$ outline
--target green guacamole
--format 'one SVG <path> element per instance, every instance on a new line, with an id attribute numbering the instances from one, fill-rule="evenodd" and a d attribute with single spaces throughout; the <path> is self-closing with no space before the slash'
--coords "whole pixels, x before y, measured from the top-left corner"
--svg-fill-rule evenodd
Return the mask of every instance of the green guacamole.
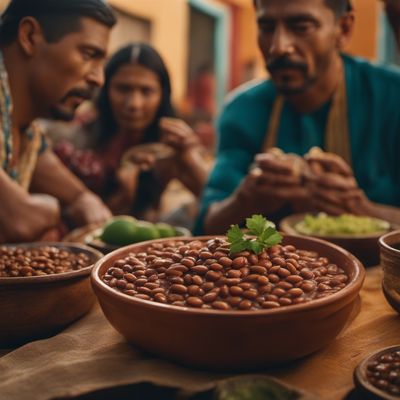
<path id="1" fill-rule="evenodd" d="M 330 216 L 324 213 L 320 213 L 316 215 L 306 215 L 303 221 L 296 224 L 295 228 L 298 233 L 308 235 L 334 236 L 345 235 L 365 235 L 379 233 L 383 233 L 389 230 L 390 226 L 388 222 L 379 219 L 363 216 L 357 216 L 349 214 L 345 214 L 338 216 Z"/>

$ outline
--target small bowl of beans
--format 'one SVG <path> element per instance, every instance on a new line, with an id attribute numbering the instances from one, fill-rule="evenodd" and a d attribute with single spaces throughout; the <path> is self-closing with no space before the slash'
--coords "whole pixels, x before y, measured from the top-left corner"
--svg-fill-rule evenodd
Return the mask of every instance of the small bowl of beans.
<path id="1" fill-rule="evenodd" d="M 400 346 L 393 346 L 378 351 L 368 357 L 361 362 L 355 370 L 354 375 L 354 380 L 357 387 L 364 394 L 364 398 L 392 400 L 399 399 L 400 395 Z"/>
<path id="2" fill-rule="evenodd" d="M 95 297 L 91 289 L 89 277 L 93 265 L 103 254 L 89 247 L 70 243 L 27 243 L 0 246 L 0 346 L 5 347 L 14 346 L 31 340 L 50 336 L 85 314 L 94 303 Z"/>
<path id="3" fill-rule="evenodd" d="M 287 235 L 281 243 L 257 254 L 247 251 L 231 254 L 226 237 L 206 237 L 161 239 L 128 246 L 113 252 L 97 262 L 92 272 L 92 284 L 106 318 L 129 342 L 144 350 L 186 365 L 211 369 L 252 369 L 287 362 L 307 355 L 330 343 L 342 329 L 353 311 L 365 274 L 364 268 L 356 258 L 342 248 L 321 240 Z"/>
<path id="4" fill-rule="evenodd" d="M 383 271 L 382 289 L 386 299 L 393 309 L 400 313 L 400 229 L 389 233 L 383 236 L 379 239 L 381 263 Z"/>

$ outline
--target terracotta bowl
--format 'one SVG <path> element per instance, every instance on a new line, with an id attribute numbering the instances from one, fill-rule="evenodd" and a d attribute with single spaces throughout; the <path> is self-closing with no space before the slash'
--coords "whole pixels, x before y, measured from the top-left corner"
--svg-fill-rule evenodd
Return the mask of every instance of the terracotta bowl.
<path id="1" fill-rule="evenodd" d="M 186 308 L 152 302 L 128 296 L 109 287 L 100 278 L 115 261 L 128 255 L 145 250 L 149 244 L 162 241 L 162 239 L 133 245 L 114 251 L 96 263 L 91 275 L 93 287 L 105 315 L 111 324 L 131 343 L 144 350 L 189 366 L 211 369 L 251 369 L 286 362 L 310 354 L 330 343 L 343 328 L 350 316 L 356 303 L 364 279 L 365 271 L 360 262 L 348 252 L 328 242 L 302 237 L 288 236 L 283 240 L 285 245 L 292 244 L 299 249 L 312 250 L 328 258 L 345 270 L 350 277 L 348 286 L 333 295 L 304 304 L 294 305 L 277 309 L 250 311 L 226 311 Z M 206 240 L 214 237 L 180 238 L 184 243 L 195 239 Z"/>
<path id="2" fill-rule="evenodd" d="M 360 393 L 362 399 L 373 399 L 394 400 L 399 399 L 399 394 L 391 394 L 388 390 L 383 390 L 372 384 L 368 379 L 367 372 L 368 374 L 368 365 L 372 362 L 377 361 L 379 362 L 380 357 L 396 352 L 400 351 L 400 346 L 392 346 L 380 350 L 371 354 L 360 363 L 357 367 L 354 372 L 354 381 Z M 399 387 L 398 383 L 396 386 Z"/>
<path id="3" fill-rule="evenodd" d="M 70 252 L 87 254 L 90 258 L 92 265 L 76 271 L 52 275 L 27 277 L 0 277 L 0 347 L 10 347 L 35 339 L 48 337 L 56 333 L 69 324 L 87 313 L 94 303 L 95 297 L 91 288 L 89 276 L 94 263 L 103 255 L 99 252 L 86 246 L 69 243 L 47 243 L 41 242 L 12 245 L 21 248 L 52 246 L 64 249 Z"/>
<path id="4" fill-rule="evenodd" d="M 396 311 L 400 313 L 400 230 L 388 233 L 379 239 L 381 262 L 383 270 L 383 279 L 382 286 L 385 297 L 389 303 Z"/>
<path id="5" fill-rule="evenodd" d="M 378 242 L 379 238 L 382 234 L 382 232 L 379 233 L 362 235 L 348 235 L 336 236 L 318 235 L 316 234 L 311 236 L 313 237 L 325 240 L 335 244 L 347 250 L 357 257 L 365 267 L 379 265 L 379 247 Z M 302 235 L 295 228 L 296 225 L 303 220 L 306 214 L 295 214 L 283 219 L 280 224 L 280 230 L 285 233 L 291 235 Z"/>

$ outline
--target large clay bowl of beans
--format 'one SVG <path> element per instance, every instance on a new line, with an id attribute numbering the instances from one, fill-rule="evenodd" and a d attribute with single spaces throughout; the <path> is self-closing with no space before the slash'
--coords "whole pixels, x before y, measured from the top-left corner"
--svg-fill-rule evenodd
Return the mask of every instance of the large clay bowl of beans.
<path id="1" fill-rule="evenodd" d="M 130 343 L 148 352 L 189 366 L 211 369 L 251 369 L 283 363 L 308 355 L 329 344 L 343 328 L 352 314 L 364 279 L 365 271 L 360 262 L 347 251 L 333 244 L 317 239 L 287 235 L 281 243 L 257 255 L 246 251 L 231 255 L 226 238 L 203 237 L 155 240 L 125 247 L 111 253 L 96 263 L 92 273 L 92 284 L 107 319 Z"/>
<path id="2" fill-rule="evenodd" d="M 89 311 L 95 300 L 95 296 L 91 288 L 89 276 L 94 263 L 103 255 L 97 251 L 82 245 L 63 243 L 26 243 L 28 244 L 0 246 L 0 347 L 17 345 L 30 340 L 51 336 Z"/>

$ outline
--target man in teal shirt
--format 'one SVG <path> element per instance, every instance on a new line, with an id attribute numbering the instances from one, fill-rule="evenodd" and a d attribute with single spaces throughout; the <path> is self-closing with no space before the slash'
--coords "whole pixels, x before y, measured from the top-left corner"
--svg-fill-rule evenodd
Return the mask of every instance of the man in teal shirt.
<path id="1" fill-rule="evenodd" d="M 305 205 L 309 208 L 337 214 L 348 212 L 379 217 L 400 223 L 400 180 L 400 139 L 400 72 L 375 66 L 361 60 L 342 55 L 341 50 L 351 36 L 355 16 L 347 0 L 255 0 L 258 29 L 258 41 L 272 80 L 263 81 L 234 93 L 228 101 L 218 121 L 219 142 L 216 164 L 204 192 L 197 232 L 222 233 L 233 223 L 243 223 L 245 218 L 254 213 L 260 213 L 276 219 Z M 266 151 L 275 145 L 285 152 L 303 155 L 316 145 L 333 154 L 309 158 L 323 172 L 314 179 L 313 184 L 305 186 L 303 175 L 295 172 L 292 164 Z"/>

